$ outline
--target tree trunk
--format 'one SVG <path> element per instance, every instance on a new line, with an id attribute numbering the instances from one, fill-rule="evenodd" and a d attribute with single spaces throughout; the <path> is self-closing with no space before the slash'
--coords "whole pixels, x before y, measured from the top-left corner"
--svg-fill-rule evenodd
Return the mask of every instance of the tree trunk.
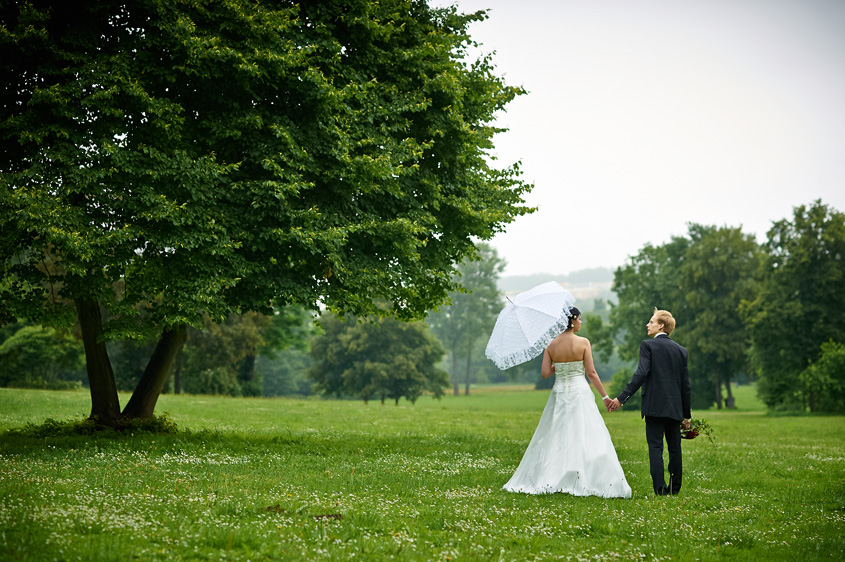
<path id="1" fill-rule="evenodd" d="M 727 391 L 727 395 L 726 404 L 727 409 L 735 409 L 735 399 L 732 393 L 730 380 L 728 380 L 726 384 Z"/>
<path id="2" fill-rule="evenodd" d="M 259 388 L 257 384 L 255 371 L 256 357 L 255 352 L 250 352 L 244 358 L 239 361 L 237 368 L 237 379 L 241 386 L 242 396 L 259 396 L 263 394 L 263 388 Z"/>
<path id="3" fill-rule="evenodd" d="M 471 361 L 471 356 L 468 354 L 466 362 L 465 383 L 465 395 L 469 395 L 470 391 L 470 383 Z"/>
<path id="4" fill-rule="evenodd" d="M 254 374 L 256 357 L 255 354 L 249 354 L 244 357 L 239 366 L 239 380 L 245 382 L 250 382 L 254 380 L 255 376 Z"/>
<path id="5" fill-rule="evenodd" d="M 89 417 L 107 425 L 113 425 L 120 414 L 120 408 L 113 371 L 109 358 L 105 343 L 100 341 L 102 333 L 102 319 L 98 301 L 79 299 L 75 301 L 83 339 L 92 405 L 91 412 Z"/>
<path id="6" fill-rule="evenodd" d="M 452 356 L 452 365 L 451 376 L 453 387 L 453 393 L 455 397 L 460 395 L 459 383 L 457 377 L 457 357 L 453 351 Z"/>
<path id="7" fill-rule="evenodd" d="M 166 380 L 170 368 L 187 337 L 187 329 L 184 324 L 173 329 L 164 331 L 129 402 L 123 411 L 122 416 L 129 418 L 152 418 L 156 403 Z"/>
<path id="8" fill-rule="evenodd" d="M 719 410 L 723 409 L 722 398 L 721 379 L 717 379 L 715 387 L 716 395 L 716 401 L 717 409 Z"/>

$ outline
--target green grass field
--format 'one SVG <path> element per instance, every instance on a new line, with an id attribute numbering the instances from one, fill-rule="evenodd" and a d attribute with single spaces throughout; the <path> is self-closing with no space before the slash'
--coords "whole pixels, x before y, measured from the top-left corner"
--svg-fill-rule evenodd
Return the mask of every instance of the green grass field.
<path id="1" fill-rule="evenodd" d="M 501 487 L 515 469 L 539 418 L 549 392 L 514 387 L 482 389 L 469 397 L 422 398 L 414 405 L 290 399 L 259 399 L 164 395 L 156 411 L 169 413 L 182 430 L 176 434 L 46 438 L 0 435 L 0 559 L 20 561 L 69 560 L 95 561 L 166 560 L 614 560 L 843 560 L 845 551 L 845 417 L 775 417 L 764 414 L 750 387 L 737 388 L 738 411 L 692 412 L 711 423 L 717 443 L 701 438 L 684 443 L 685 485 L 679 497 L 655 498 L 651 494 L 643 423 L 636 412 L 603 413 L 634 495 L 632 499 L 578 498 L 566 495 L 529 496 L 504 492 Z M 59 420 L 87 415 L 89 400 L 87 393 L 0 389 L 0 432 L 52 416 Z"/>

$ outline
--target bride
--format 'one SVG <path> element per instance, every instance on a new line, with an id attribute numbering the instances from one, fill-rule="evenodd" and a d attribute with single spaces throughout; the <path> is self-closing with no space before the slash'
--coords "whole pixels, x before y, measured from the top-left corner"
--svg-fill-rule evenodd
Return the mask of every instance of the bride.
<path id="1" fill-rule="evenodd" d="M 563 492 L 578 496 L 594 495 L 609 498 L 615 497 L 630 498 L 632 493 L 625 477 L 609 435 L 584 375 L 586 375 L 602 396 L 606 406 L 610 401 L 594 367 L 589 340 L 576 335 L 582 324 L 579 310 L 573 307 L 570 311 L 566 330 L 551 341 L 543 355 L 541 374 L 546 379 L 554 373 L 556 380 L 536 430 L 515 473 L 503 488 L 508 491 L 536 494 Z"/>

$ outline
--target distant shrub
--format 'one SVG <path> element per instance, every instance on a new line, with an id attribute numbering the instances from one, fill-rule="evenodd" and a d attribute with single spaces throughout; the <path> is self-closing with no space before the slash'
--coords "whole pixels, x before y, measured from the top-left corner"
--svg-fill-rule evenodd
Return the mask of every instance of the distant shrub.
<path id="1" fill-rule="evenodd" d="M 217 367 L 200 370 L 202 371 L 183 374 L 182 385 L 182 390 L 187 393 L 192 394 L 200 394 L 223 395 L 238 396 L 242 395 L 241 387 L 237 378 L 237 373 L 232 369 L 228 367 Z"/>
<path id="2" fill-rule="evenodd" d="M 0 342 L 0 386 L 12 386 L 20 388 L 62 389 L 68 387 L 65 382 L 75 382 L 77 387 L 84 376 L 84 350 L 81 342 L 73 337 L 70 333 L 35 325 L 17 324 L 18 328 L 6 339 Z"/>
<path id="3" fill-rule="evenodd" d="M 845 413 L 845 344 L 838 342 L 830 341 L 821 345 L 821 354 L 818 360 L 810 365 L 800 374 L 799 378 L 807 390 L 806 395 L 813 397 L 810 411 Z"/>

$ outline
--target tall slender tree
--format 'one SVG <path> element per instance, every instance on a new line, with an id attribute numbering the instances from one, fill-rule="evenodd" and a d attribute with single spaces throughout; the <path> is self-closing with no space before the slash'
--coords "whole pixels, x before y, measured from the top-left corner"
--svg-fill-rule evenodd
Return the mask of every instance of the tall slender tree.
<path id="1" fill-rule="evenodd" d="M 506 264 L 498 256 L 494 248 L 486 244 L 480 244 L 476 259 L 465 261 L 458 269 L 458 280 L 465 289 L 450 294 L 450 303 L 437 312 L 430 315 L 428 321 L 434 334 L 448 350 L 451 367 L 451 379 L 454 395 L 460 395 L 459 386 L 463 380 L 465 394 L 469 394 L 471 380 L 473 351 L 486 343 L 502 305 L 497 283 L 498 278 Z"/>
<path id="2" fill-rule="evenodd" d="M 742 373 L 748 373 L 747 338 L 746 328 L 739 311 L 743 304 L 754 300 L 758 286 L 757 277 L 761 256 L 761 249 L 752 235 L 743 233 L 741 228 L 693 225 L 689 227 L 690 242 L 682 267 L 682 286 L 689 316 L 686 321 L 690 327 L 682 333 L 683 341 L 689 350 L 691 379 L 699 381 L 708 380 L 714 393 L 712 399 L 720 410 L 723 405 L 722 388 L 726 390 L 725 406 L 735 408 L 730 382 Z"/>

